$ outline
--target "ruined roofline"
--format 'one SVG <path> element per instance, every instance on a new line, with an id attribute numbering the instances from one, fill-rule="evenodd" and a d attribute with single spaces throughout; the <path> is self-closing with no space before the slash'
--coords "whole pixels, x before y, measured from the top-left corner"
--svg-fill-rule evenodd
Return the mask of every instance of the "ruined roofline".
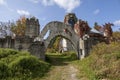
<path id="1" fill-rule="evenodd" d="M 25 20 L 30 21 L 37 21 L 39 20 L 35 17 L 30 17 L 32 18 L 28 18 Z"/>
<path id="2" fill-rule="evenodd" d="M 64 16 L 71 15 L 77 15 L 74 13 L 68 13 Z"/>
<path id="3" fill-rule="evenodd" d="M 37 18 L 33 17 L 31 18 L 27 18 L 26 21 L 27 26 L 28 25 L 32 24 L 35 25 L 40 26 L 39 21 Z"/>

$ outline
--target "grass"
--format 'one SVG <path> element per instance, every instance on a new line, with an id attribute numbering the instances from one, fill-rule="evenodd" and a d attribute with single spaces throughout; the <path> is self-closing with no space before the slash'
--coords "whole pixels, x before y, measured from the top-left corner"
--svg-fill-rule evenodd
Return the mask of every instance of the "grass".
<path id="1" fill-rule="evenodd" d="M 53 75 L 56 71 L 56 79 L 55 77 L 56 80 L 59 79 L 62 74 L 62 73 L 57 74 L 58 73 L 57 71 L 59 70 L 62 71 L 59 69 L 60 68 L 64 68 L 62 66 L 66 65 L 72 61 L 77 59 L 76 54 L 73 52 L 67 52 L 60 54 L 62 53 L 47 53 L 46 56 L 46 60 L 47 62 L 42 61 L 37 58 L 36 57 L 31 55 L 27 52 L 23 51 L 17 51 L 10 49 L 0 49 L 0 80 L 40 80 L 43 76 L 47 76 L 44 74 L 47 73 L 49 71 L 50 65 L 50 64 L 52 65 L 51 69 L 54 69 L 54 66 L 58 66 L 59 68 L 56 68 L 58 69 L 52 71 L 54 72 Z"/>
<path id="2" fill-rule="evenodd" d="M 99 45 L 94 46 L 89 56 L 85 58 L 82 60 L 75 60 L 77 59 L 75 53 L 69 53 L 69 52 L 64 54 L 56 53 L 48 53 L 47 56 L 47 60 L 50 64 L 54 66 L 58 66 L 67 65 L 69 63 L 75 66 L 76 66 L 76 67 L 79 71 L 78 75 L 76 76 L 78 76 L 80 80 L 100 80 L 104 79 L 111 80 L 119 80 L 120 78 L 120 68 L 119 70 L 120 66 L 120 44 L 118 42 L 114 42 L 112 43 L 108 45 L 107 45 L 103 43 L 97 44 Z M 56 74 L 56 77 L 58 80 L 57 76 Z M 59 73 L 58 75 L 60 76 Z"/>
<path id="3" fill-rule="evenodd" d="M 78 76 L 77 74 L 78 78 L 82 80 L 82 79 L 85 80 L 97 80 L 95 77 L 95 73 L 93 71 L 90 67 L 91 59 L 90 57 L 83 59 L 82 61 L 78 60 L 73 62 L 72 64 L 76 65 L 76 66 L 79 71 Z"/>
<path id="4" fill-rule="evenodd" d="M 82 60 L 77 60 L 76 54 L 74 52 L 56 53 L 49 53 L 49 51 L 46 55 L 46 59 L 47 63 L 42 61 L 35 57 L 31 55 L 27 52 L 21 52 L 9 49 L 0 49 L 0 80 L 49 80 L 50 76 L 54 74 L 54 79 L 52 78 L 51 80 L 59 80 L 61 75 L 62 75 L 61 71 L 63 68 L 67 69 L 63 66 L 70 64 L 74 65 L 78 70 L 79 71 L 77 76 L 78 76 L 80 80 L 100 80 L 104 79 L 111 80 L 119 80 L 120 78 L 120 46 L 119 42 L 115 42 L 108 45 L 101 43 L 93 47 L 92 52 L 91 50 L 90 55 Z M 49 73 L 51 73 L 46 75 L 44 74 L 49 70 L 50 66 L 50 63 L 52 66 Z M 44 79 L 43 79 L 42 76 L 48 77 Z M 57 67 L 55 70 L 54 68 L 57 66 Z M 36 76 L 37 75 L 39 76 Z"/>
<path id="5" fill-rule="evenodd" d="M 112 43 L 108 45 L 107 45 L 103 43 L 97 44 L 99 45 L 94 46 L 90 54 L 91 55 L 86 58 L 80 61 L 78 60 L 79 61 L 74 61 L 73 64 L 78 66 L 76 67 L 79 69 L 79 73 L 78 75 L 80 79 L 85 78 L 85 80 L 99 80 L 103 79 L 112 80 L 119 80 L 120 78 L 120 44 L 117 42 L 113 42 L 115 43 Z"/>
<path id="6" fill-rule="evenodd" d="M 57 65 L 58 64 L 59 65 L 60 64 L 60 65 L 62 65 L 62 63 L 64 64 L 64 62 L 70 62 L 77 59 L 77 58 L 76 54 L 74 52 L 64 52 L 64 53 L 48 53 L 46 54 L 46 61 L 49 62 L 51 65 Z M 59 64 L 58 63 L 59 63 Z"/>

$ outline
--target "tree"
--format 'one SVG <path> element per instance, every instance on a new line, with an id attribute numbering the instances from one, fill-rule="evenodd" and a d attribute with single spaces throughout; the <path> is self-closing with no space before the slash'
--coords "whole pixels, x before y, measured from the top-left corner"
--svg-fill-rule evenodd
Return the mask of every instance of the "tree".
<path id="1" fill-rule="evenodd" d="M 25 35 L 26 23 L 26 17 L 25 16 L 21 16 L 20 19 L 19 18 L 16 22 L 16 25 L 14 27 L 13 25 L 11 29 L 12 31 L 13 32 L 17 35 L 15 36 L 24 36 Z"/>
<path id="2" fill-rule="evenodd" d="M 51 40 L 49 45 L 48 46 L 48 51 L 53 52 L 59 51 L 59 49 L 61 38 L 62 37 L 58 36 L 56 37 Z"/>
<path id="3" fill-rule="evenodd" d="M 59 51 L 59 49 L 61 37 L 56 37 L 55 42 L 53 44 L 53 48 L 57 51 Z"/>

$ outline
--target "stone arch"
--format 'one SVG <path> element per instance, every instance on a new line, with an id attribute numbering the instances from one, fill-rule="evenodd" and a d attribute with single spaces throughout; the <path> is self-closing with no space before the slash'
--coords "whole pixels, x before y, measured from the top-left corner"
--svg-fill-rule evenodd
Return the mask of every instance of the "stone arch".
<path id="1" fill-rule="evenodd" d="M 72 41 L 67 37 L 63 35 L 58 34 L 57 36 L 57 34 L 53 36 L 50 36 L 46 39 L 44 43 L 45 43 L 45 47 L 47 48 L 50 43 L 53 38 L 54 40 L 54 38 L 59 36 L 66 39 L 72 43 L 70 44 L 72 44 L 75 51 L 77 51 L 76 47 L 77 49 L 76 43 L 75 43 Z"/>
<path id="2" fill-rule="evenodd" d="M 44 37 L 49 30 L 50 32 L 50 33 L 48 37 L 44 40 L 45 47 L 46 47 L 47 49 L 48 45 L 53 38 L 57 36 L 60 36 L 69 40 L 72 44 L 76 52 L 77 52 L 78 48 L 78 46 L 77 46 L 79 41 L 79 37 L 75 34 L 74 30 L 72 29 L 70 25 L 67 25 L 62 22 L 57 21 L 53 21 L 49 23 L 43 28 L 44 29 L 40 32 L 42 33 L 38 36 L 43 40 Z"/>

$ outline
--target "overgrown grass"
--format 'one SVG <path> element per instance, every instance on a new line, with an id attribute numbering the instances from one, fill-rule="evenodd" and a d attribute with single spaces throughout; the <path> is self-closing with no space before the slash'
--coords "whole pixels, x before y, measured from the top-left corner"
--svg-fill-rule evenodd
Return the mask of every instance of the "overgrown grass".
<path id="1" fill-rule="evenodd" d="M 40 60 L 34 56 L 31 55 L 27 52 L 22 51 L 22 52 L 17 51 L 10 49 L 0 49 L 0 80 L 33 80 L 33 79 L 42 77 L 48 70 L 50 66 L 51 65 L 45 62 Z"/>
<path id="2" fill-rule="evenodd" d="M 49 51 L 46 55 L 46 61 L 52 64 L 53 65 L 58 63 L 59 66 L 59 64 L 62 65 L 62 63 L 67 62 L 69 62 L 77 59 L 76 53 L 71 51 L 72 52 L 57 53 L 59 52 L 53 53 L 49 53 Z"/>
<path id="3" fill-rule="evenodd" d="M 108 45 L 107 45 L 103 43 L 97 44 L 99 45 L 94 46 L 90 54 L 90 56 L 80 61 L 75 61 L 74 64 L 77 65 L 77 66 L 79 70 L 80 71 L 78 75 L 80 79 L 85 78 L 87 80 L 99 80 L 103 79 L 112 80 L 119 80 L 120 78 L 120 44 L 117 42 L 113 42 L 115 43 L 112 43 Z"/>
<path id="4" fill-rule="evenodd" d="M 80 80 L 98 80 L 95 78 L 95 74 L 90 66 L 90 64 L 92 61 L 90 57 L 88 57 L 82 60 L 83 61 L 79 60 L 75 61 L 72 63 L 77 67 L 79 72 L 77 76 Z"/>

